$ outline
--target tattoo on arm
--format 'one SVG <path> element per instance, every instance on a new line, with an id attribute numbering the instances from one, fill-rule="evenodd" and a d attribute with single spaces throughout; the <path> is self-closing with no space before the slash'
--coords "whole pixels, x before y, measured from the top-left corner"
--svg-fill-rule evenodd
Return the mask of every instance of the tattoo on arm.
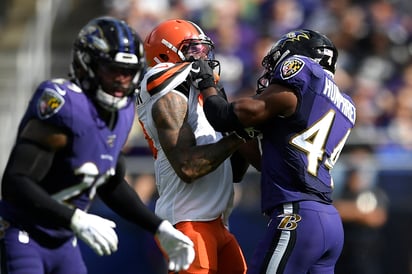
<path id="1" fill-rule="evenodd" d="M 168 159 L 178 176 L 184 181 L 189 183 L 196 179 L 209 173 L 214 170 L 226 159 L 231 155 L 242 142 L 235 137 L 226 137 L 218 142 L 213 144 L 201 145 L 196 145 L 196 141 L 195 136 L 191 127 L 187 122 L 187 102 L 184 96 L 171 92 L 161 98 L 153 105 L 152 114 L 156 125 L 161 146 Z"/>

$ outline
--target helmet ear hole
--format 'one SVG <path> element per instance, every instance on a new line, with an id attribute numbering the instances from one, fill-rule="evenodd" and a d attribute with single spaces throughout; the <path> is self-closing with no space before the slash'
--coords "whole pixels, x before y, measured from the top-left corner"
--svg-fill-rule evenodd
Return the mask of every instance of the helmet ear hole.
<path id="1" fill-rule="evenodd" d="M 81 79 L 81 84 L 83 88 L 87 90 L 91 88 L 91 84 L 89 80 L 85 79 L 83 79 L 82 81 Z"/>
<path id="2" fill-rule="evenodd" d="M 159 56 L 164 62 L 168 62 L 169 60 L 169 59 L 168 55 L 164 54 L 159 54 Z"/>

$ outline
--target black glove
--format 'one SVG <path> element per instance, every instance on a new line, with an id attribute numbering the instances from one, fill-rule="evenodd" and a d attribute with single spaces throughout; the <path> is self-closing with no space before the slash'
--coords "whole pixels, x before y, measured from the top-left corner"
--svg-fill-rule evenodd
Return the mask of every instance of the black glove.
<path id="1" fill-rule="evenodd" d="M 197 60 L 192 63 L 191 76 L 192 83 L 200 90 L 203 90 L 210 87 L 215 87 L 215 83 L 213 70 L 209 64 L 210 63 L 206 60 Z"/>

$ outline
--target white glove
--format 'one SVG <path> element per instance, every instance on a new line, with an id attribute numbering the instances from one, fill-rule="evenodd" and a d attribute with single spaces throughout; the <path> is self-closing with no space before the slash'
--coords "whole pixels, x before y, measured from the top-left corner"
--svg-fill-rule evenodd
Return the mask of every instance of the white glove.
<path id="1" fill-rule="evenodd" d="M 116 225 L 113 221 L 97 216 L 98 215 L 89 214 L 79 209 L 76 209 L 72 217 L 70 226 L 74 233 L 99 255 L 101 256 L 105 255 L 109 255 L 117 250 L 118 242 L 118 238 L 116 233 L 114 229 Z"/>
<path id="2" fill-rule="evenodd" d="M 160 225 L 157 232 L 156 231 L 156 236 L 160 244 L 163 249 L 167 254 L 169 258 L 169 265 L 168 267 L 170 271 L 174 271 L 187 270 L 193 261 L 195 257 L 195 252 L 193 246 L 193 242 L 185 235 L 181 232 L 174 228 L 171 223 L 165 220 Z"/>

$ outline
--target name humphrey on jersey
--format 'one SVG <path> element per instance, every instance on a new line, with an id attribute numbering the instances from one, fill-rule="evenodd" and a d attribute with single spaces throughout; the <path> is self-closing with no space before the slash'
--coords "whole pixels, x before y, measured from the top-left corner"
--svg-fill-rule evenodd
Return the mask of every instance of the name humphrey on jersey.
<path id="1" fill-rule="evenodd" d="M 340 93 L 339 89 L 335 83 L 330 79 L 329 78 L 325 78 L 325 85 L 323 90 L 323 94 L 327 96 L 338 109 L 353 123 L 355 122 L 356 116 L 356 110 L 354 105 L 346 98 Z"/>

